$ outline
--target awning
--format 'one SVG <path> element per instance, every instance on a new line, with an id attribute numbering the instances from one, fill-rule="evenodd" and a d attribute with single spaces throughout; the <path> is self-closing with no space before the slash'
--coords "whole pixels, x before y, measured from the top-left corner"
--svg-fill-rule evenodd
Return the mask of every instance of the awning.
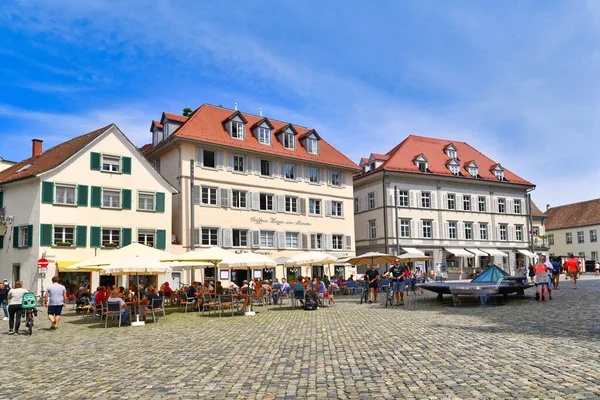
<path id="1" fill-rule="evenodd" d="M 474 255 L 466 250 L 462 248 L 445 248 L 446 251 L 455 255 L 455 256 L 468 257 L 472 258 Z"/>
<path id="2" fill-rule="evenodd" d="M 66 268 L 76 264 L 80 261 L 58 261 L 56 262 L 58 269 L 58 271 L 61 272 L 78 272 L 80 271 L 65 270 Z"/>
<path id="3" fill-rule="evenodd" d="M 405 247 L 401 249 L 403 250 L 407 253 L 415 255 L 419 255 L 424 256 L 425 254 L 421 251 L 415 248 L 411 248 Z"/>
<path id="4" fill-rule="evenodd" d="M 479 249 L 491 256 L 495 256 L 508 257 L 508 254 L 496 249 L 481 248 Z"/>
<path id="5" fill-rule="evenodd" d="M 519 249 L 517 251 L 520 253 L 529 257 L 535 258 L 539 257 L 534 253 L 531 252 L 531 251 Z"/>
<path id="6" fill-rule="evenodd" d="M 488 256 L 488 254 L 478 249 L 474 248 L 466 248 L 466 250 L 472 253 L 476 256 L 480 256 L 484 257 Z"/>

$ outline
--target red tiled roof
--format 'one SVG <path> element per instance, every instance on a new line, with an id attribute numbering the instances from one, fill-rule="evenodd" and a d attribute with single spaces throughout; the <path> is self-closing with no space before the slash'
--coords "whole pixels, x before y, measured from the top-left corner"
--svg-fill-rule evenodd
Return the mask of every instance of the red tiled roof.
<path id="1" fill-rule="evenodd" d="M 369 160 L 370 159 L 366 158 L 362 157 L 360 162 L 364 164 L 367 164 Z"/>
<path id="2" fill-rule="evenodd" d="M 268 154 L 332 165 L 339 167 L 360 170 L 360 168 L 344 155 L 324 140 L 319 141 L 319 155 L 310 154 L 300 143 L 300 139 L 311 130 L 297 125 L 291 125 L 298 134 L 296 138 L 296 150 L 287 149 L 273 136 L 272 141 L 272 146 L 261 145 L 249 128 L 265 118 L 245 113 L 240 113 L 248 122 L 246 126 L 246 141 L 232 139 L 223 122 L 229 118 L 235 111 L 207 104 L 204 104 L 194 112 L 184 125 L 178 128 L 168 139 L 172 140 L 177 137 L 189 139 Z M 273 126 L 273 132 L 289 124 L 279 121 L 268 119 Z"/>
<path id="3" fill-rule="evenodd" d="M 600 198 L 586 201 L 549 208 L 546 212 L 547 218 L 545 225 L 547 231 L 550 230 L 567 228 L 594 225 L 600 224 Z"/>
<path id="4" fill-rule="evenodd" d="M 163 126 L 159 121 L 153 120 L 151 124 L 150 130 L 151 132 L 154 130 L 154 126 L 155 127 L 159 129 L 163 129 Z"/>
<path id="5" fill-rule="evenodd" d="M 188 120 L 188 117 L 170 113 L 166 112 L 163 112 L 164 117 L 168 118 L 167 119 L 179 122 L 184 123 Z"/>
<path id="6" fill-rule="evenodd" d="M 454 177 L 447 166 L 448 158 L 444 150 L 448 144 L 452 143 L 456 147 L 458 160 L 470 160 L 465 163 L 461 162 L 461 172 L 463 176 L 456 179 L 475 179 L 487 181 L 499 182 L 491 171 L 491 166 L 498 164 L 466 143 L 413 135 L 409 135 L 407 138 L 387 153 L 389 159 L 376 169 L 368 174 L 382 170 Z M 533 184 L 504 168 L 504 176 L 508 183 L 533 186 Z M 413 161 L 422 154 L 427 158 L 429 172 L 420 172 L 418 168 Z M 479 178 L 472 178 L 465 168 L 473 160 L 478 166 Z M 357 179 L 367 174 L 355 176 Z"/>
<path id="7" fill-rule="evenodd" d="M 144 145 L 139 149 L 141 153 L 145 154 L 146 152 L 152 148 L 152 143 L 149 143 Z"/>
<path id="8" fill-rule="evenodd" d="M 389 159 L 389 155 L 385 154 L 386 155 L 381 154 L 373 153 L 370 155 L 375 158 L 374 159 L 378 160 L 382 160 L 384 161 Z"/>
<path id="9" fill-rule="evenodd" d="M 547 215 L 541 211 L 533 201 L 531 203 L 532 216 L 535 217 L 546 217 Z"/>
<path id="10" fill-rule="evenodd" d="M 29 158 L 18 163 L 5 170 L 0 172 L 0 183 L 6 183 L 35 176 L 40 173 L 47 171 L 60 165 L 108 129 L 112 124 L 80 136 L 57 145 L 45 151 L 38 156 Z M 18 172 L 20 170 L 27 165 L 31 165 L 30 167 Z"/>

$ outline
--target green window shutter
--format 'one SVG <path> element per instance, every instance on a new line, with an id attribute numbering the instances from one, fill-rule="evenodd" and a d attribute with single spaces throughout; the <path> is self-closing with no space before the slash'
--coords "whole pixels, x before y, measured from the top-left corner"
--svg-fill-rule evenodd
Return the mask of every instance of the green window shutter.
<path id="1" fill-rule="evenodd" d="M 41 224 L 40 227 L 40 246 L 52 246 L 52 241 L 53 237 L 52 234 L 52 230 L 53 226 L 50 224 Z"/>
<path id="2" fill-rule="evenodd" d="M 161 192 L 157 192 L 156 195 L 155 207 L 157 212 L 164 212 L 165 210 L 165 194 Z"/>
<path id="3" fill-rule="evenodd" d="M 122 157 L 122 173 L 125 174 L 131 174 L 132 162 L 132 161 L 131 157 Z"/>
<path id="4" fill-rule="evenodd" d="M 122 228 L 122 234 L 121 247 L 127 246 L 127 245 L 131 244 L 132 240 L 132 229 L 130 228 Z"/>
<path id="5" fill-rule="evenodd" d="M 54 202 L 54 186 L 53 182 L 42 182 L 42 203 L 47 204 L 53 204 Z"/>
<path id="6" fill-rule="evenodd" d="M 76 247 L 86 247 L 87 245 L 87 226 L 76 226 Z"/>
<path id="7" fill-rule="evenodd" d="M 101 207 L 102 203 L 102 188 L 97 186 L 91 186 L 91 193 L 90 206 L 93 207 Z"/>
<path id="8" fill-rule="evenodd" d="M 4 192 L 2 191 L 0 191 L 0 208 L 4 207 L 3 206 L 3 196 Z"/>
<path id="9" fill-rule="evenodd" d="M 3 249 L 4 243 L 4 236 L 0 236 L 0 249 Z"/>
<path id="10" fill-rule="evenodd" d="M 28 225 L 28 240 L 27 247 L 32 247 L 33 245 L 33 225 Z"/>
<path id="11" fill-rule="evenodd" d="M 14 228 L 13 226 L 13 248 L 19 248 L 19 227 L 15 226 Z"/>
<path id="12" fill-rule="evenodd" d="M 101 168 L 101 153 L 91 152 L 90 155 L 90 169 L 99 171 Z"/>
<path id="13" fill-rule="evenodd" d="M 90 246 L 93 247 L 101 247 L 101 227 L 96 227 L 92 226 L 91 228 L 90 226 Z"/>
<path id="14" fill-rule="evenodd" d="M 131 208 L 131 204 L 132 200 L 131 195 L 132 197 L 132 191 L 129 189 L 123 189 L 122 192 L 122 209 L 130 210 Z"/>
<path id="15" fill-rule="evenodd" d="M 162 249 L 162 250 L 166 249 L 166 230 L 157 230 L 156 233 L 156 248 L 158 249 Z"/>
<path id="16" fill-rule="evenodd" d="M 88 203 L 88 186 L 86 185 L 78 185 L 77 188 L 77 205 L 83 207 L 87 207 Z"/>

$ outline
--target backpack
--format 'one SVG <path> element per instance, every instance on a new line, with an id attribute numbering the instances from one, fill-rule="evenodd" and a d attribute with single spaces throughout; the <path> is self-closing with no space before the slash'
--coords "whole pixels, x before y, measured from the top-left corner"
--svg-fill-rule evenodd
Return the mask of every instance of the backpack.
<path id="1" fill-rule="evenodd" d="M 316 310 L 318 306 L 318 305 L 317 301 L 312 298 L 308 298 L 305 300 L 304 309 L 305 310 Z"/>
<path id="2" fill-rule="evenodd" d="M 26 293 L 23 295 L 22 304 L 22 309 L 25 309 L 24 310 L 33 308 L 37 307 L 37 301 L 34 293 Z"/>

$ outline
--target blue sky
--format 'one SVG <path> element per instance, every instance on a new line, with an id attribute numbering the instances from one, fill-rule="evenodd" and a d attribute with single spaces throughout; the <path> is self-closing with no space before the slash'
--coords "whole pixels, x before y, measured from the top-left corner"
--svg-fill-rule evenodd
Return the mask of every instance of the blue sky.
<path id="1" fill-rule="evenodd" d="M 600 2 L 515 1 L 511 2 L 367 1 L 236 2 L 160 1 L 95 2 L 46 0 L 42 1 L 4 1 L 0 6 L 0 156 L 17 161 L 30 155 L 32 137 L 43 139 L 45 148 L 114 121 L 138 146 L 150 141 L 149 124 L 164 110 L 180 113 L 184 107 L 195 108 L 205 102 L 232 107 L 235 101 L 241 110 L 256 113 L 261 106 L 266 116 L 315 128 L 331 143 L 355 161 L 372 152 L 385 153 L 410 133 L 468 142 L 510 170 L 538 185 L 533 196 L 540 208 L 597 197 L 600 105 Z"/>

